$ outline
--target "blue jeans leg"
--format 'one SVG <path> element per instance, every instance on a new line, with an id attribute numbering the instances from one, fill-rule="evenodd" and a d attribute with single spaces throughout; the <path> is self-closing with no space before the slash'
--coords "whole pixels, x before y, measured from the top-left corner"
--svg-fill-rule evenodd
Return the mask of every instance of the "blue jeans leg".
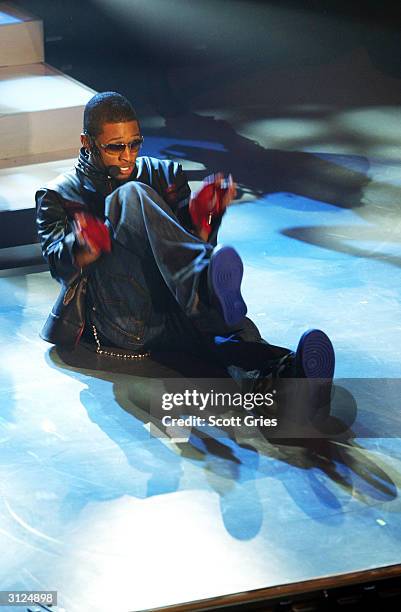
<path id="1" fill-rule="evenodd" d="M 116 346 L 133 349 L 155 346 L 165 347 L 169 341 L 174 342 L 170 331 L 169 318 L 178 311 L 187 317 L 199 318 L 198 288 L 201 274 L 207 266 L 213 247 L 190 233 L 179 224 L 170 208 L 154 190 L 142 183 L 130 182 L 115 190 L 106 200 L 105 214 L 112 238 L 112 252 L 101 257 L 93 268 L 90 276 L 89 295 L 91 306 L 90 320 L 95 324 L 101 334 Z M 181 339 L 175 338 L 178 345 Z M 203 316 L 205 322 L 209 316 Z"/>
<path id="2" fill-rule="evenodd" d="M 213 247 L 189 232 L 180 225 L 170 208 L 154 189 L 144 184 L 136 182 L 129 182 L 116 190 L 106 200 L 106 208 L 105 213 L 112 230 L 113 239 L 122 246 L 139 255 L 143 254 L 145 243 L 150 249 L 157 267 L 167 286 L 184 312 L 189 315 L 194 311 L 200 275 L 207 266 Z"/>

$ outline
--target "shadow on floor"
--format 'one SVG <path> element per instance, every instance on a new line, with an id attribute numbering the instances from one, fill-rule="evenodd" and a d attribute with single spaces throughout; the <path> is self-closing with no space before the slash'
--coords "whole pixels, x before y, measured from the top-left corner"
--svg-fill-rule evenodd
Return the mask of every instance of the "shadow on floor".
<path id="1" fill-rule="evenodd" d="M 344 390 L 338 394 L 340 400 L 335 411 L 337 415 L 321 419 L 322 437 L 311 439 L 274 439 L 268 431 L 261 429 L 255 433 L 255 437 L 238 440 L 221 430 L 206 435 L 193 428 L 186 439 L 167 437 L 158 419 L 152 415 L 152 395 L 160 400 L 160 383 L 170 380 L 205 376 L 205 387 L 210 386 L 213 372 L 210 367 L 184 355 L 166 355 L 160 362 L 148 359 L 141 362 L 132 363 L 99 356 L 81 345 L 73 352 L 52 348 L 47 355 L 49 365 L 85 383 L 87 387 L 81 394 L 81 401 L 89 416 L 121 449 L 132 467 L 150 474 L 146 496 L 170 493 L 186 486 L 204 488 L 204 477 L 211 489 L 219 495 L 222 520 L 228 532 L 238 540 L 248 540 L 256 536 L 264 522 L 264 511 L 258 481 L 267 477 L 281 481 L 288 493 L 304 514 L 320 522 L 342 522 L 343 495 L 351 496 L 366 505 L 393 500 L 398 496 L 396 486 L 390 475 L 352 439 L 353 435 L 345 421 L 356 407 L 351 395 Z M 181 482 L 186 461 L 199 468 L 198 480 L 189 485 Z M 113 384 L 113 401 L 97 391 L 99 379 Z M 159 439 L 148 432 L 153 427 L 153 434 L 160 435 Z M 330 482 L 340 487 L 334 491 Z"/>
<path id="2" fill-rule="evenodd" d="M 312 153 L 266 149 L 256 142 L 238 134 L 232 126 L 226 121 L 194 114 L 190 114 L 172 119 L 167 119 L 165 129 L 156 131 L 158 136 L 177 137 L 181 140 L 203 141 L 205 145 L 197 144 L 181 144 L 171 145 L 160 153 L 168 157 L 173 156 L 203 164 L 207 170 L 186 172 L 190 180 L 200 179 L 210 173 L 220 171 L 227 175 L 231 173 L 239 186 L 240 192 L 245 192 L 255 197 L 276 192 L 288 192 L 329 203 L 342 208 L 357 208 L 362 206 L 361 196 L 370 179 L 366 175 L 370 165 L 368 159 L 363 157 L 354 157 L 353 168 L 329 160 Z M 218 148 L 207 146 L 207 142 L 220 144 Z"/>
<path id="3" fill-rule="evenodd" d="M 315 206 L 312 200 L 331 205 L 335 208 L 350 209 L 370 224 L 365 227 L 324 226 L 292 227 L 284 229 L 282 233 L 290 238 L 333 251 L 359 257 L 383 261 L 399 267 L 401 261 L 398 255 L 389 255 L 385 248 L 386 243 L 400 244 L 399 232 L 393 230 L 400 225 L 401 213 L 399 203 L 401 199 L 401 188 L 386 177 L 384 159 L 381 180 L 372 179 L 369 173 L 372 164 L 367 157 L 352 155 L 333 155 L 268 149 L 239 134 L 227 121 L 189 113 L 180 117 L 166 118 L 165 129 L 154 131 L 159 136 L 177 137 L 186 143 L 178 142 L 159 152 L 166 157 L 175 157 L 199 163 L 205 166 L 205 170 L 187 171 L 189 180 L 202 180 L 206 175 L 219 171 L 227 175 L 231 172 L 238 185 L 238 198 L 244 196 L 256 198 L 275 193 L 287 194 L 285 205 L 307 214 Z M 380 242 L 381 247 L 373 249 L 362 246 L 361 242 Z M 300 204 L 297 195 L 307 199 Z"/>

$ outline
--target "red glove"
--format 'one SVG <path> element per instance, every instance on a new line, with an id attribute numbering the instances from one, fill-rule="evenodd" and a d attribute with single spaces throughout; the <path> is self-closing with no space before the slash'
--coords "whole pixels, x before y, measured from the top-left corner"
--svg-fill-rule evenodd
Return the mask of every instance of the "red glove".
<path id="1" fill-rule="evenodd" d="M 111 241 L 109 232 L 107 226 L 98 218 L 86 212 L 77 212 L 74 214 L 74 218 L 76 225 L 76 230 L 85 242 L 99 250 L 103 252 L 111 252 Z"/>
<path id="2" fill-rule="evenodd" d="M 199 230 L 204 230 L 208 238 L 211 231 L 211 225 L 213 218 L 223 214 L 226 207 L 223 203 L 223 199 L 230 186 L 228 182 L 223 180 L 222 175 L 212 175 L 204 179 L 202 187 L 192 197 L 189 204 L 189 212 L 194 226 Z"/>

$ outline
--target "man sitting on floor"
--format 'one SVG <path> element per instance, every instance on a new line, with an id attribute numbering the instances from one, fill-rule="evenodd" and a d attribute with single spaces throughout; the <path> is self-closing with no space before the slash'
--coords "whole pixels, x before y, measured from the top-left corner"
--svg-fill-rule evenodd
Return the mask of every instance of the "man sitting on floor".
<path id="1" fill-rule="evenodd" d="M 243 268 L 240 257 L 232 247 L 217 245 L 217 233 L 227 207 L 235 196 L 235 186 L 231 178 L 226 182 L 221 175 L 210 176 L 198 193 L 192 195 L 185 175 L 179 163 L 138 155 L 143 141 L 139 122 L 132 106 L 126 98 L 116 92 L 104 92 L 95 95 L 85 106 L 81 150 L 75 168 L 36 193 L 37 225 L 43 253 L 49 265 L 52 276 L 62 284 L 62 291 L 42 332 L 42 337 L 52 343 L 73 347 L 82 337 L 96 343 L 98 351 L 105 351 L 104 346 L 114 347 L 111 352 L 136 358 L 154 351 L 184 351 L 223 365 L 229 371 L 256 372 L 260 379 L 272 375 L 298 377 L 332 379 L 334 372 L 334 351 L 329 338 L 321 330 L 309 330 L 302 335 L 295 353 L 289 349 L 271 345 L 262 339 L 255 325 L 246 316 L 246 306 L 240 292 Z"/>

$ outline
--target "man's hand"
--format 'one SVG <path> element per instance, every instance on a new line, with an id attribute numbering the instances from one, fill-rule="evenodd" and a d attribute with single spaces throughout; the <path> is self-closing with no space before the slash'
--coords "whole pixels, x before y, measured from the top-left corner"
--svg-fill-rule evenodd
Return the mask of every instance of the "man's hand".
<path id="1" fill-rule="evenodd" d="M 74 216 L 75 221 L 74 230 L 78 246 L 75 248 L 74 253 L 75 264 L 77 267 L 84 268 L 98 259 L 103 251 L 110 251 L 110 239 L 107 232 L 107 228 L 103 229 L 104 224 L 99 220 L 82 212 L 77 212 Z"/>
<path id="2" fill-rule="evenodd" d="M 222 194 L 221 205 L 223 211 L 230 205 L 235 198 L 237 194 L 237 188 L 236 183 L 234 183 L 232 175 L 230 173 L 226 181 L 221 173 L 215 176 L 217 176 L 220 183 L 219 189 L 220 189 Z"/>
<path id="3" fill-rule="evenodd" d="M 101 254 L 101 250 L 97 248 L 86 243 L 85 246 L 80 246 L 74 250 L 74 255 L 75 265 L 80 268 L 84 268 L 95 261 L 99 258 Z"/>
<path id="4" fill-rule="evenodd" d="M 189 206 L 189 210 L 192 220 L 197 231 L 198 236 L 204 240 L 207 241 L 211 231 L 211 224 L 214 217 L 223 215 L 227 207 L 231 204 L 237 193 L 236 186 L 231 175 L 226 180 L 221 172 L 204 179 L 202 187 L 192 196 Z"/>

